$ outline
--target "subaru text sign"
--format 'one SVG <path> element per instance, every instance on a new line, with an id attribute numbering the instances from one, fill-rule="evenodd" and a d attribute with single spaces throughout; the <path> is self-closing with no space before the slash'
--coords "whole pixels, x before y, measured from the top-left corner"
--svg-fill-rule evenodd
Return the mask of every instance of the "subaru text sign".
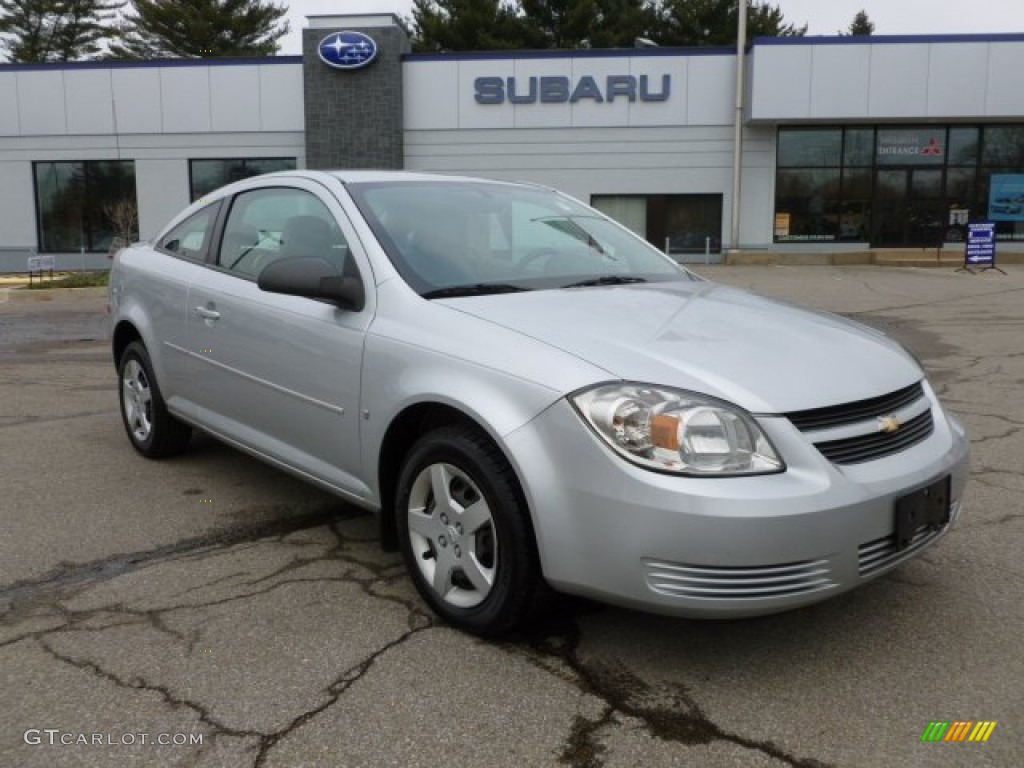
<path id="1" fill-rule="evenodd" d="M 371 63 L 376 57 L 378 50 L 376 42 L 368 36 L 360 32 L 354 31 L 342 31 L 332 33 L 321 40 L 318 46 L 318 53 L 321 60 L 329 66 L 340 69 L 355 69 L 363 67 Z"/>
<path id="2" fill-rule="evenodd" d="M 549 76 L 521 78 L 511 77 L 479 77 L 474 80 L 475 98 L 476 102 L 483 105 L 495 105 L 507 102 L 514 104 L 553 103 L 576 103 L 588 98 L 596 103 L 613 102 L 618 98 L 623 98 L 631 102 L 663 102 L 668 100 L 671 87 L 671 78 L 669 74 L 663 74 L 659 85 L 652 84 L 648 75 L 610 75 L 601 82 L 591 76 L 583 76 L 574 81 L 565 76 Z"/>

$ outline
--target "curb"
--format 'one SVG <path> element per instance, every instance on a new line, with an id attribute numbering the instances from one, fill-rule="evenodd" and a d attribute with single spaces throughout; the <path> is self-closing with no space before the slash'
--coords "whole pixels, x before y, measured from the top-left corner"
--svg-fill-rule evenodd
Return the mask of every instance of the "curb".
<path id="1" fill-rule="evenodd" d="M 22 287 L 0 288 L 0 303 L 9 302 L 27 302 L 38 301 L 49 302 L 57 299 L 66 300 L 84 300 L 107 296 L 107 286 L 94 286 L 96 287 L 74 288 L 42 289 L 30 290 Z"/>
<path id="2" fill-rule="evenodd" d="M 949 250 L 936 254 L 935 250 L 907 249 L 905 250 L 801 253 L 762 251 L 731 253 L 725 255 L 725 264 L 729 266 L 852 266 L 957 268 L 964 266 L 964 253 L 959 250 Z M 997 265 L 1016 264 L 1024 263 L 1024 252 L 1010 252 L 997 255 Z"/>

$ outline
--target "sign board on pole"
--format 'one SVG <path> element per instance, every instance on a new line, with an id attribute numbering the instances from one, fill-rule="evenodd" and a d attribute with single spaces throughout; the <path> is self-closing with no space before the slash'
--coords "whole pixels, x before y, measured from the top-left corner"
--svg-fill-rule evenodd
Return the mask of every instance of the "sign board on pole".
<path id="1" fill-rule="evenodd" d="M 46 271 L 53 272 L 55 260 L 53 255 L 35 255 L 27 257 L 27 267 L 29 273 L 40 273 Z"/>

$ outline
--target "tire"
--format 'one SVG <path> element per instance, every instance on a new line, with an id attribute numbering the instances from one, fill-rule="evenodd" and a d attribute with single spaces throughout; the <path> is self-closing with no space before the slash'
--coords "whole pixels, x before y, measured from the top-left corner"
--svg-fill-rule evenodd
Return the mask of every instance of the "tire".
<path id="1" fill-rule="evenodd" d="M 129 344 L 121 356 L 118 367 L 120 409 L 124 426 L 133 447 L 145 457 L 154 459 L 168 457 L 182 452 L 188 445 L 191 435 L 191 428 L 168 413 L 153 371 L 147 350 L 142 343 L 137 341 Z"/>
<path id="2" fill-rule="evenodd" d="M 496 636 L 508 633 L 529 623 L 548 603 L 549 588 L 543 580 L 529 516 L 516 476 L 506 459 L 492 442 L 471 428 L 456 426 L 437 429 L 423 436 L 406 455 L 398 480 L 395 506 L 400 546 L 415 587 L 434 612 L 455 627 L 480 636 Z"/>

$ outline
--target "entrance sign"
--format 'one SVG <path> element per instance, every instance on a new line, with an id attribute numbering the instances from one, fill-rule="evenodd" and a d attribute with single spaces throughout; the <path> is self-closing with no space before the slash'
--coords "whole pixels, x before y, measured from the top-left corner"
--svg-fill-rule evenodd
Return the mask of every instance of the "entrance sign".
<path id="1" fill-rule="evenodd" d="M 876 147 L 876 159 L 878 165 L 941 165 L 945 164 L 946 146 L 946 132 L 944 128 L 924 127 L 920 128 L 879 128 Z"/>

